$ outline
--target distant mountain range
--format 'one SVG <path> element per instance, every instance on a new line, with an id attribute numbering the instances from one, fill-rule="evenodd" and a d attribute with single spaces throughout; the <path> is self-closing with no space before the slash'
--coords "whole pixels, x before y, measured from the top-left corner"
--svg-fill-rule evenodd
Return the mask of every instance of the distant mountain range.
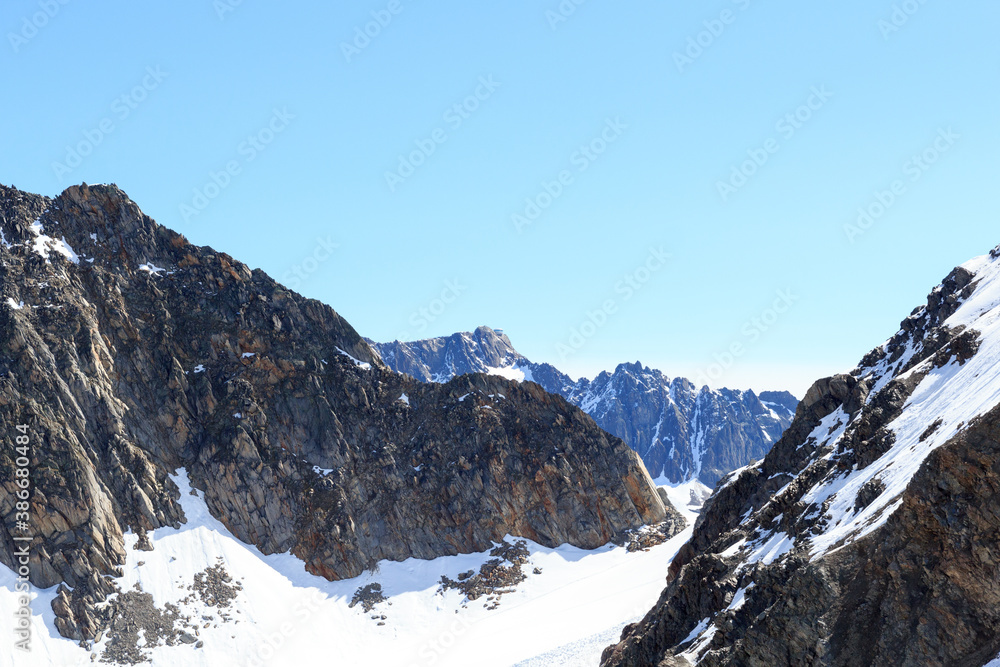
<path id="1" fill-rule="evenodd" d="M 711 487 L 724 475 L 764 456 L 790 424 L 799 401 L 789 392 L 759 392 L 724 389 L 698 388 L 686 378 L 671 378 L 638 362 L 621 364 L 611 373 L 605 371 L 593 379 L 573 379 L 550 364 L 531 362 L 517 351 L 502 330 L 481 326 L 471 333 L 457 333 L 450 336 L 411 342 L 378 343 L 368 340 L 389 367 L 423 381 L 439 383 L 467 373 L 487 373 L 522 381 L 532 381 L 586 411 L 603 429 L 619 437 L 639 453 L 651 475 L 675 483 L 696 479 Z"/>

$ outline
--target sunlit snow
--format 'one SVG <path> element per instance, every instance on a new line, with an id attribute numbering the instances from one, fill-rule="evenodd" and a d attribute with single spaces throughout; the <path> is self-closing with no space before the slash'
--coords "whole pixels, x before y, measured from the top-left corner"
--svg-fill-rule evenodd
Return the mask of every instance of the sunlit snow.
<path id="1" fill-rule="evenodd" d="M 348 358 L 359 368 L 363 370 L 370 370 L 371 366 L 369 363 L 361 361 L 348 353 L 339 347 L 336 347 L 337 351 L 342 355 Z"/>
<path id="2" fill-rule="evenodd" d="M 55 239 L 43 233 L 44 229 L 43 225 L 40 221 L 36 220 L 30 227 L 31 232 L 35 235 L 35 239 L 32 245 L 32 250 L 48 262 L 50 262 L 50 253 L 53 252 L 62 255 L 74 264 L 79 264 L 80 258 L 70 245 L 66 241 L 64 236 L 60 239 Z"/>
<path id="3" fill-rule="evenodd" d="M 194 496 L 184 470 L 174 477 L 187 521 L 179 530 L 164 527 L 149 534 L 153 552 L 133 551 L 137 536 L 127 533 L 124 577 L 115 581 L 126 591 L 138 581 L 158 606 L 177 601 L 189 593 L 178 586 L 221 558 L 230 574 L 244 589 L 233 603 L 232 616 L 241 621 L 201 630 L 202 649 L 192 645 L 146 647 L 155 667 L 327 664 L 333 655 L 340 665 L 396 665 L 407 667 L 597 665 L 602 650 L 617 639 L 625 623 L 637 621 L 652 607 L 662 590 L 670 560 L 692 531 L 690 527 L 673 539 L 646 552 L 628 553 L 624 548 L 603 546 L 591 552 L 566 545 L 552 549 L 528 541 L 530 560 L 524 570 L 529 577 L 494 610 L 486 610 L 481 599 L 462 608 L 463 597 L 455 591 L 437 594 L 439 578 L 477 568 L 491 558 L 488 552 L 424 560 L 381 561 L 377 572 L 335 583 L 306 573 L 303 562 L 290 554 L 265 555 L 236 539 L 210 514 L 200 493 Z M 51 605 L 56 587 L 32 593 L 33 660 L 39 664 L 92 665 L 90 653 L 57 635 Z M 378 581 L 390 603 L 380 603 L 373 611 L 388 617 L 382 627 L 359 607 L 348 606 L 357 588 Z M 0 566 L 0 615 L 11 619 L 15 606 L 13 572 Z M 0 649 L 0 663 L 9 664 L 17 656 L 8 641 Z M 108 643 L 107 636 L 94 647 L 98 657 Z"/>

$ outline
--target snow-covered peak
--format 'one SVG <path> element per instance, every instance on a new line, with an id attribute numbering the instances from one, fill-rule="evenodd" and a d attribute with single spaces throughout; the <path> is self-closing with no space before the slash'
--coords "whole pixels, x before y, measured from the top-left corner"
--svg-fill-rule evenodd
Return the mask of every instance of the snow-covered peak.
<path id="1" fill-rule="evenodd" d="M 515 350 L 509 339 L 502 331 L 481 325 L 473 332 L 460 332 L 450 336 L 407 342 L 377 343 L 371 340 L 367 341 L 390 367 L 423 381 L 441 383 L 459 375 L 470 373 L 484 373 L 498 375 L 519 381 L 532 381 L 531 363 Z"/>
<path id="2" fill-rule="evenodd" d="M 915 478 L 935 450 L 954 442 L 1000 404 L 1000 248 L 955 268 L 930 294 L 926 304 L 915 309 L 888 341 L 871 351 L 851 373 L 820 380 L 807 392 L 789 429 L 764 460 L 736 471 L 723 479 L 702 516 L 704 523 L 693 539 L 725 562 L 748 605 L 773 605 L 774 599 L 757 600 L 773 575 L 768 567 L 781 567 L 783 580 L 803 564 L 816 563 L 863 540 L 885 527 L 914 492 Z M 720 620 L 731 616 L 725 605 L 697 613 L 701 620 L 681 646 L 694 663 L 705 657 Z M 674 564 L 675 571 L 696 555 L 693 551 Z"/>
<path id="3" fill-rule="evenodd" d="M 1000 247 L 953 270 L 901 324 L 899 330 L 848 373 L 818 380 L 799 403 L 793 423 L 764 459 L 725 476 L 700 514 L 692 539 L 670 566 L 673 580 L 655 609 L 614 648 L 606 665 L 638 664 L 635 656 L 684 656 L 691 664 L 796 664 L 804 656 L 818 664 L 846 664 L 861 655 L 866 664 L 983 664 L 995 657 L 997 425 L 1000 420 Z M 776 654 L 774 637 L 783 638 Z"/>
<path id="4" fill-rule="evenodd" d="M 965 427 L 1000 404 L 1000 286 L 1000 258 L 993 254 L 979 257 L 963 265 L 932 291 L 928 304 L 906 320 L 917 324 L 885 347 L 887 354 L 876 365 L 860 366 L 854 371 L 862 386 L 872 386 L 863 409 L 850 416 L 843 407 L 830 414 L 811 436 L 823 440 L 821 450 L 830 449 L 824 459 L 861 457 L 851 470 L 832 470 L 803 496 L 804 502 L 822 504 L 828 517 L 824 531 L 811 540 L 810 550 L 814 557 L 862 538 L 883 524 L 899 505 L 901 495 L 927 456 L 956 436 Z M 910 391 L 898 413 L 882 427 L 885 443 L 872 451 L 854 452 L 862 442 L 860 431 L 872 423 L 872 411 L 892 405 L 891 394 Z"/>

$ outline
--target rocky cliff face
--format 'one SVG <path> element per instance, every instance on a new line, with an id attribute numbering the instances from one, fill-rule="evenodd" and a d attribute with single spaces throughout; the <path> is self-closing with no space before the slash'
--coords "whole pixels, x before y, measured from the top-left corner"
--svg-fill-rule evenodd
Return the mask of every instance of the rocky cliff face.
<path id="1" fill-rule="evenodd" d="M 156 224 L 115 186 L 83 186 L 51 199 L 0 186 L 0 432 L 12 440 L 17 424 L 27 424 L 30 438 L 30 578 L 36 586 L 69 585 L 55 604 L 60 632 L 74 638 L 92 638 L 102 621 L 92 607 L 115 587 L 109 578 L 123 561 L 123 533 L 183 523 L 176 487 L 166 475 L 184 466 L 214 513 L 236 536 L 268 553 L 292 551 L 312 573 L 332 579 L 355 576 L 380 559 L 426 558 L 486 549 L 509 533 L 550 545 L 566 542 L 592 549 L 635 527 L 662 520 L 666 510 L 640 461 L 623 442 L 604 433 L 582 411 L 537 386 L 472 374 L 444 384 L 424 384 L 389 370 L 348 323 L 329 307 L 286 290 L 263 273 L 209 248 L 192 246 L 183 237 Z M 15 565 L 15 453 L 7 447 L 0 452 L 0 563 Z"/>
<path id="2" fill-rule="evenodd" d="M 654 609 L 640 622 L 626 628 L 619 644 L 605 651 L 602 665 L 863 666 L 982 666 L 1000 651 L 1000 401 L 1000 248 L 955 269 L 907 319 L 889 341 L 870 352 L 852 372 L 816 382 L 799 405 L 792 425 L 763 461 L 730 475 L 705 506 L 692 538 L 671 564 L 671 580 Z"/>
<path id="3" fill-rule="evenodd" d="M 798 402 L 789 392 L 762 392 L 759 396 L 752 391 L 699 389 L 685 378 L 670 378 L 657 370 L 642 366 L 639 362 L 620 364 L 613 373 L 603 372 L 593 379 L 574 380 L 549 364 L 534 364 L 515 350 L 506 334 L 481 326 L 473 332 L 414 342 L 371 343 L 391 368 L 427 382 L 443 382 L 460 374 L 474 372 L 499 374 L 513 379 L 534 381 L 552 393 L 559 394 L 591 415 L 603 429 L 621 438 L 639 453 L 651 474 L 675 482 L 696 478 L 711 487 L 726 473 L 763 457 L 789 425 Z"/>
<path id="4" fill-rule="evenodd" d="M 759 397 L 752 391 L 700 388 L 684 378 L 670 378 L 637 362 L 633 364 L 620 364 L 613 373 L 603 372 L 592 381 L 580 380 L 567 398 L 588 413 L 606 430 L 621 437 L 639 453 L 649 469 L 675 483 L 695 478 L 712 488 L 727 473 L 764 456 L 789 424 L 797 401 L 788 393 L 763 392 Z"/>

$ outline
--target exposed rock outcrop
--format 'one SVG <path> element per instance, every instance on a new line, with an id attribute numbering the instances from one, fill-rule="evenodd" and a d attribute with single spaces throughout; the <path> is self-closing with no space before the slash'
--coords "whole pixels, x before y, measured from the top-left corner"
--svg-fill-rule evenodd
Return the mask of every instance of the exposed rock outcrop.
<path id="1" fill-rule="evenodd" d="M 789 392 L 761 392 L 699 388 L 685 378 L 671 378 L 638 362 L 619 364 L 613 372 L 603 372 L 592 380 L 584 378 L 575 381 L 548 363 L 533 363 L 516 351 L 504 332 L 483 326 L 472 332 L 412 342 L 371 343 L 391 368 L 427 382 L 444 382 L 464 373 L 491 373 L 538 383 L 548 391 L 559 394 L 591 415 L 601 428 L 621 438 L 639 453 L 653 477 L 663 476 L 674 483 L 696 478 L 711 487 L 725 474 L 763 457 L 790 423 L 798 402 Z"/>
<path id="2" fill-rule="evenodd" d="M 705 506 L 691 539 L 671 564 L 670 581 L 652 612 L 624 630 L 620 643 L 604 651 L 604 667 L 651 665 L 766 666 L 982 666 L 1000 652 L 1000 401 L 1000 374 L 994 362 L 1000 352 L 1000 251 L 954 270 L 904 322 L 896 335 L 867 355 L 852 373 L 819 380 L 802 399 L 792 425 L 763 461 L 730 475 Z"/>
<path id="3" fill-rule="evenodd" d="M 213 512 L 236 536 L 268 553 L 292 551 L 311 572 L 332 579 L 356 576 L 379 559 L 425 558 L 487 549 L 510 533 L 550 546 L 565 542 L 594 549 L 623 531 L 663 520 L 665 508 L 640 461 L 624 442 L 604 433 L 581 410 L 533 385 L 473 374 L 442 385 L 424 384 L 389 370 L 350 325 L 328 306 L 299 296 L 225 254 L 194 245 L 148 218 L 118 187 L 82 185 L 51 199 L 0 186 L 0 432 L 13 435 L 16 424 L 27 424 L 30 437 L 31 581 L 42 588 L 65 582 L 74 591 L 57 597 L 60 633 L 90 640 L 99 624 L 90 612 L 124 557 L 123 530 L 144 531 L 185 522 L 170 474 L 183 466 Z M 8 448 L 0 452 L 0 563 L 14 565 L 15 457 Z"/>

